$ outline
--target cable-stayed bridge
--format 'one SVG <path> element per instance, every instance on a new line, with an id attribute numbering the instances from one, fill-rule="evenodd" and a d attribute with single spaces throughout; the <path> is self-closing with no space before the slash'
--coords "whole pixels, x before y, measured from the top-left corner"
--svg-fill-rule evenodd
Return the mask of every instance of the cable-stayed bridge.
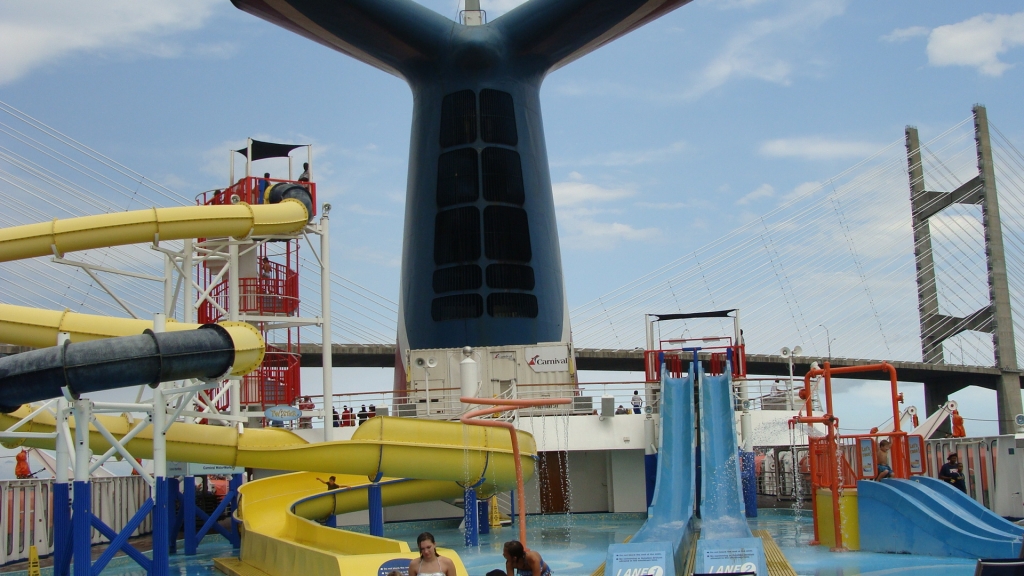
<path id="1" fill-rule="evenodd" d="M 1018 385 L 1021 347 L 1012 336 L 1021 332 L 1024 289 L 1024 156 L 994 123 L 984 122 L 987 146 L 981 146 L 977 119 L 972 115 L 939 134 L 923 134 L 912 147 L 911 129 L 878 152 L 828 180 L 800 188 L 773 209 L 713 241 L 572 310 L 571 320 L 580 369 L 641 370 L 645 339 L 643 315 L 739 308 L 745 333 L 750 373 L 783 374 L 789 365 L 776 354 L 781 345 L 800 345 L 807 351 L 796 367 L 829 357 L 838 365 L 883 359 L 896 362 L 902 380 L 925 382 L 928 406 L 969 384 L 998 389 L 1008 378 Z M 0 102 L 0 195 L 7 209 L 0 213 L 0 227 L 138 208 L 195 203 L 194 199 L 169 189 Z M 38 259 L 0 265 L 0 299 L 6 303 L 100 314 L 148 316 L 162 307 L 162 285 L 122 276 L 104 276 Z M 335 366 L 393 366 L 397 311 L 395 300 L 334 272 L 330 282 Z M 148 275 L 161 268 L 161 256 L 143 245 L 76 253 L 77 261 Z M 730 320 L 710 319 L 660 325 L 660 340 L 732 333 Z M 993 260 L 991 228 L 985 225 L 995 205 L 985 199 L 997 193 L 1001 252 Z M 320 285 L 311 273 L 302 277 L 304 300 L 319 301 Z M 304 344 L 303 365 L 319 365 L 319 344 Z M 301 335 L 305 343 L 322 340 L 316 328 Z M 302 261 L 304 269 L 316 269 L 315 261 Z M 987 153 L 989 176 L 979 159 Z M 113 300 L 103 285 L 122 296 Z"/>

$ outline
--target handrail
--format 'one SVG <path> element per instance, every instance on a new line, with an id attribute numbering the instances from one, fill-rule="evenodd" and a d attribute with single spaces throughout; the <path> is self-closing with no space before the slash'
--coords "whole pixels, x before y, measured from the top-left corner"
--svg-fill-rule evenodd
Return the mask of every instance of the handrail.
<path id="1" fill-rule="evenodd" d="M 510 432 L 517 483 L 517 507 L 520 520 L 519 529 L 519 540 L 525 547 L 526 541 L 526 519 L 524 485 L 519 446 L 515 426 L 509 422 L 497 420 L 482 420 L 477 417 L 513 410 L 523 407 L 536 407 L 560 404 L 568 404 L 573 402 L 569 399 L 524 400 L 518 399 L 493 400 L 468 397 L 462 397 L 459 401 L 469 404 L 478 404 L 492 406 L 488 408 L 483 408 L 470 411 L 460 417 L 460 422 L 465 425 L 470 425 L 505 428 Z"/>

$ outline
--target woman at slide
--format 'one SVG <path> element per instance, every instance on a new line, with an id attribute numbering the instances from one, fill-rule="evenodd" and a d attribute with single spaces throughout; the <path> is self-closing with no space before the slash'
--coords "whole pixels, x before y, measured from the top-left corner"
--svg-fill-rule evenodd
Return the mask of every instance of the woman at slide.
<path id="1" fill-rule="evenodd" d="M 456 576 L 456 569 L 453 561 L 437 554 L 435 541 L 433 535 L 427 531 L 417 536 L 417 544 L 419 549 L 420 557 L 412 560 L 409 567 L 409 576 Z"/>
<path id="2" fill-rule="evenodd" d="M 552 576 L 551 569 L 543 560 L 538 552 L 525 548 L 521 542 L 517 540 L 505 542 L 503 550 L 503 555 L 506 560 L 506 576 L 515 576 L 515 570 L 518 570 L 518 576 Z"/>

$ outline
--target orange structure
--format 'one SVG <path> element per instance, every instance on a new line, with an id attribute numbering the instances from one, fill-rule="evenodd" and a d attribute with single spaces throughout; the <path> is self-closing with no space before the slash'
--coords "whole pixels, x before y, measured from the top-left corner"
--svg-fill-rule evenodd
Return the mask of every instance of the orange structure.
<path id="1" fill-rule="evenodd" d="M 466 425 L 470 425 L 505 428 L 510 432 L 515 467 L 517 486 L 516 496 L 519 519 L 519 540 L 525 547 L 526 543 L 526 519 L 524 485 L 518 438 L 513 424 L 501 420 L 479 419 L 479 417 L 526 407 L 537 407 L 564 404 L 571 404 L 572 400 L 568 398 L 559 398 L 530 400 L 508 399 L 496 400 L 467 397 L 461 397 L 460 402 L 468 404 L 478 404 L 492 406 L 488 408 L 483 408 L 470 411 L 461 416 L 460 422 Z"/>
<path id="2" fill-rule="evenodd" d="M 952 425 L 952 436 L 955 438 L 961 438 L 966 437 L 966 433 L 964 425 L 964 420 L 962 416 L 960 416 L 958 410 L 953 410 L 951 415 Z"/>
<path id="3" fill-rule="evenodd" d="M 925 474 L 925 460 L 923 456 L 923 437 L 916 435 L 911 437 L 900 429 L 899 404 L 903 402 L 903 395 L 899 392 L 895 367 L 887 362 L 868 365 L 833 368 L 825 361 L 824 367 L 811 370 L 805 376 L 800 398 L 805 401 L 806 416 L 796 416 L 790 420 L 790 426 L 797 424 L 823 424 L 826 428 L 826 436 L 809 438 L 809 471 L 812 490 L 812 505 L 814 512 L 814 544 L 820 544 L 816 495 L 819 489 L 829 489 L 831 493 L 832 515 L 835 544 L 832 551 L 845 551 L 841 529 L 840 490 L 856 488 L 858 480 L 869 480 L 875 477 L 875 440 L 881 436 L 891 440 L 890 463 L 893 477 L 907 479 L 913 474 Z M 838 419 L 834 414 L 831 381 L 833 375 L 858 373 L 883 370 L 889 374 L 894 428 L 890 432 L 842 436 L 838 432 Z M 810 389 L 811 378 L 823 375 L 826 401 L 825 415 L 813 416 Z"/>
<path id="4" fill-rule="evenodd" d="M 27 479 L 33 477 L 28 462 L 28 452 L 23 449 L 16 456 L 15 476 L 19 479 Z"/>

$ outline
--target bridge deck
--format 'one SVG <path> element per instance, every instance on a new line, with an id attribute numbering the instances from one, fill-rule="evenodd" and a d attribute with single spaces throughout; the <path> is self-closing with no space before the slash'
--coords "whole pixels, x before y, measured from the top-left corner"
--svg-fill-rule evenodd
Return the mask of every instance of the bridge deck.
<path id="1" fill-rule="evenodd" d="M 940 385 L 954 390 L 973 385 L 994 390 L 1001 372 L 993 366 L 970 366 L 899 361 L 889 361 L 897 370 L 900 381 L 917 382 Z M 577 348 L 577 366 L 579 370 L 622 371 L 644 372 L 643 350 L 597 349 Z M 331 347 L 334 367 L 395 367 L 395 346 L 372 344 L 367 345 L 335 344 Z M 777 376 L 788 376 L 788 360 L 777 355 L 747 354 L 747 372 L 752 375 Z M 322 367 L 322 350 L 320 344 L 301 344 L 300 349 L 302 367 Z M 832 358 L 832 366 L 837 367 L 880 363 L 882 360 L 841 358 Z M 811 361 L 821 361 L 821 358 L 799 357 L 794 364 L 794 374 L 801 375 L 809 371 Z M 0 345 L 0 356 L 27 351 L 26 347 Z M 885 380 L 889 377 L 883 372 L 857 374 L 857 379 Z M 710 355 L 700 354 L 701 359 L 707 361 Z"/>

